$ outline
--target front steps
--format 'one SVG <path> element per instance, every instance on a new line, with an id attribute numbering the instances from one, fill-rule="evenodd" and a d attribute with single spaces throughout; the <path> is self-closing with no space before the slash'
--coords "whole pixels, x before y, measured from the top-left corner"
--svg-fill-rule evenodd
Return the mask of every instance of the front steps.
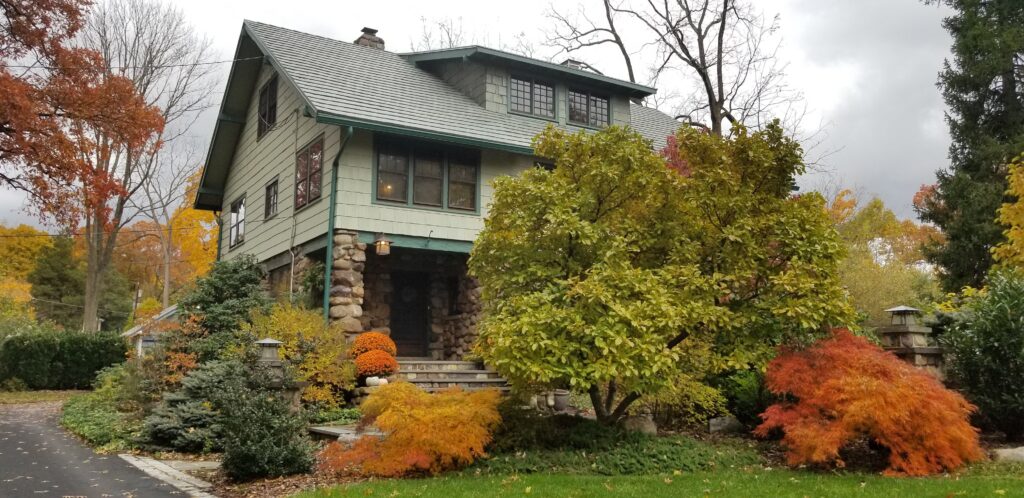
<path id="1" fill-rule="evenodd" d="M 496 372 L 485 367 L 479 362 L 434 360 L 419 358 L 398 358 L 399 371 L 392 379 L 407 381 L 428 392 L 434 392 L 453 387 L 458 387 L 464 390 L 475 390 L 491 388 L 495 388 L 505 392 L 509 391 L 507 381 Z"/>

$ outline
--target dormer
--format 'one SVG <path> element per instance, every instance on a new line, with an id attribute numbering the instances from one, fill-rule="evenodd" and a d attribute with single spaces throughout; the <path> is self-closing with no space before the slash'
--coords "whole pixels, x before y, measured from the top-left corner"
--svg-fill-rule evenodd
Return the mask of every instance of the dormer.
<path id="1" fill-rule="evenodd" d="M 438 77 L 490 111 L 557 123 L 565 126 L 587 128 L 600 128 L 610 124 L 631 125 L 630 100 L 638 100 L 653 94 L 656 89 L 606 76 L 595 71 L 584 63 L 569 59 L 561 64 L 551 63 L 481 46 L 466 47 L 410 53 L 402 56 L 418 67 Z"/>

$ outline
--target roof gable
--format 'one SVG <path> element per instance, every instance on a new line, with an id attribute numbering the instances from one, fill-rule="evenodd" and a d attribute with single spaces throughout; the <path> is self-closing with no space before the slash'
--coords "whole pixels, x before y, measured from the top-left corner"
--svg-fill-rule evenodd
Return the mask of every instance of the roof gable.
<path id="1" fill-rule="evenodd" d="M 195 205 L 197 209 L 220 210 L 228 174 L 245 122 L 245 117 L 261 66 L 265 62 L 271 64 L 299 95 L 306 108 L 304 113 L 321 123 L 347 126 L 469 146 L 532 154 L 532 139 L 548 125 L 549 121 L 486 109 L 452 86 L 417 66 L 412 53 L 404 55 L 247 20 L 243 25 L 206 163 Z M 631 109 L 642 109 L 630 123 L 659 148 L 678 125 L 671 117 L 652 109 L 631 105 Z M 641 93 L 653 89 L 604 77 L 598 84 L 630 85 L 631 91 Z M 473 47 L 476 56 L 506 57 L 514 54 Z M 585 73 L 591 78 L 599 75 L 562 67 L 571 72 Z"/>

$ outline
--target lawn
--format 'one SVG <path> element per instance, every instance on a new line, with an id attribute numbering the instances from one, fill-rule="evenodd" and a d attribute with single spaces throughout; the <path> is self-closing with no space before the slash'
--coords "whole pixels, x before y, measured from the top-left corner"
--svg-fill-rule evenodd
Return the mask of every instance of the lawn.
<path id="1" fill-rule="evenodd" d="M 539 474 L 499 477 L 493 476 L 451 475 L 428 479 L 389 480 L 349 485 L 298 494 L 297 498 L 314 498 L 380 496 L 466 498 L 484 496 L 586 497 L 595 496 L 652 498 L 693 496 L 798 498 L 811 497 L 1024 497 L 1024 465 L 983 464 L 961 475 L 924 478 L 893 478 L 857 473 L 821 473 L 801 471 L 757 469 L 753 470 L 724 470 L 656 476 L 598 476 Z"/>
<path id="2" fill-rule="evenodd" d="M 35 391 L 20 391 L 10 392 L 0 391 L 0 405 L 33 403 L 55 401 L 64 401 L 73 396 L 84 392 L 85 391 L 65 390 L 39 390 Z"/>

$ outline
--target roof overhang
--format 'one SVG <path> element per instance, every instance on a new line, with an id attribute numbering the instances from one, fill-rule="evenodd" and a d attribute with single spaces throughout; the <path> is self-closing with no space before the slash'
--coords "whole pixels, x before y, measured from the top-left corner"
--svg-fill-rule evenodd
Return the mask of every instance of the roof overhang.
<path id="1" fill-rule="evenodd" d="M 644 98 L 657 92 L 654 88 L 567 66 L 539 60 L 481 46 L 464 47 L 400 54 L 406 59 L 417 64 L 458 59 L 467 59 L 488 63 L 495 63 L 540 75 L 547 75 L 594 88 L 606 89 L 611 92 L 626 95 L 631 98 Z"/>
<path id="2" fill-rule="evenodd" d="M 223 97 L 205 163 L 199 188 L 193 204 L 196 209 L 218 211 L 222 208 L 224 188 L 231 163 L 245 124 L 249 102 L 266 55 L 258 46 L 243 25 Z"/>

